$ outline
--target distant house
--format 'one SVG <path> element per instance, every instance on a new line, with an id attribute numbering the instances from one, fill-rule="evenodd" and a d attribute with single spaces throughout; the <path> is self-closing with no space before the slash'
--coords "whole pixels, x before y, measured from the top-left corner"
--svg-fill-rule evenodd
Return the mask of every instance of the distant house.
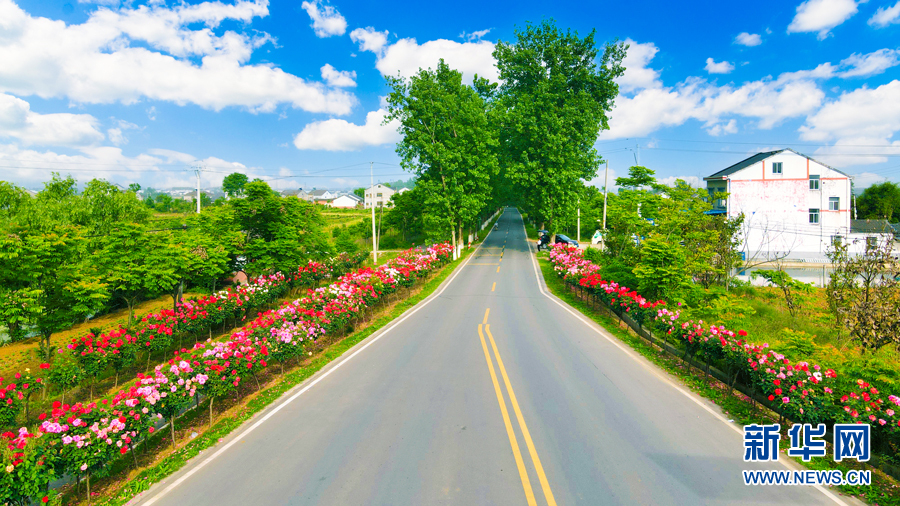
<path id="1" fill-rule="evenodd" d="M 850 213 L 851 183 L 847 174 L 790 149 L 781 149 L 757 154 L 704 178 L 713 204 L 710 214 L 720 214 L 728 218 L 744 217 L 741 235 L 741 248 L 746 260 L 763 260 L 779 258 L 823 260 L 835 241 L 847 241 L 852 252 L 862 252 L 870 235 L 852 230 Z M 727 193 L 727 198 L 715 198 L 718 193 Z"/>
<path id="2" fill-rule="evenodd" d="M 328 205 L 332 201 L 339 195 L 334 192 L 327 190 L 321 190 L 315 189 L 309 192 L 309 196 L 312 201 L 318 204 Z"/>
<path id="3" fill-rule="evenodd" d="M 409 189 L 411 188 L 407 188 L 405 187 L 400 189 L 395 193 L 402 194 L 406 192 L 411 190 Z"/>
<path id="4" fill-rule="evenodd" d="M 337 208 L 355 208 L 360 206 L 363 200 L 356 195 L 351 193 L 342 195 L 336 198 L 331 202 L 331 206 Z"/>
<path id="5" fill-rule="evenodd" d="M 896 230 L 888 220 L 880 219 L 867 219 L 865 220 L 851 220 L 851 234 L 856 238 L 857 242 L 863 243 L 862 238 L 867 248 L 884 244 L 885 241 L 895 241 L 897 236 Z"/>
<path id="6" fill-rule="evenodd" d="M 389 207 L 392 205 L 390 201 L 395 192 L 395 191 L 388 186 L 381 184 L 377 184 L 365 190 L 364 208 L 370 208 L 374 205 L 376 207 L 381 207 L 385 206 Z"/>
<path id="7" fill-rule="evenodd" d="M 287 197 L 293 196 L 298 198 L 301 200 L 311 201 L 309 194 L 301 188 L 294 190 L 285 190 L 281 192 L 282 196 Z"/>

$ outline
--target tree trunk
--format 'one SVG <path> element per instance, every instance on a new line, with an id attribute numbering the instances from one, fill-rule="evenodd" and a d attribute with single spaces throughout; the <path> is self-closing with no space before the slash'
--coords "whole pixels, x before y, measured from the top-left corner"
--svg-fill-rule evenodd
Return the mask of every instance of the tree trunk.
<path id="1" fill-rule="evenodd" d="M 90 473 L 87 473 L 86 478 L 86 479 L 87 501 L 89 506 L 91 503 L 91 499 L 90 478 Z"/>
<path id="2" fill-rule="evenodd" d="M 210 397 L 209 412 L 209 418 L 208 427 L 212 428 L 211 427 L 211 426 L 213 419 L 213 405 L 214 399 L 211 395 Z"/>

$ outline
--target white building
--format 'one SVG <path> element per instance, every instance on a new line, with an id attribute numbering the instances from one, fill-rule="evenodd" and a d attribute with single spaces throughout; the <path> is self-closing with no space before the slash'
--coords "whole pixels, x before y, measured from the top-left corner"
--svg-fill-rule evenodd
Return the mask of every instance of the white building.
<path id="1" fill-rule="evenodd" d="M 377 184 L 365 190 L 365 208 L 370 208 L 373 204 L 377 207 L 388 206 L 392 206 L 390 201 L 395 192 L 394 190 L 387 186 L 382 184 Z"/>
<path id="2" fill-rule="evenodd" d="M 338 197 L 334 199 L 331 203 L 331 207 L 340 208 L 357 208 L 362 201 L 357 195 L 353 194 L 346 194 Z"/>
<path id="3" fill-rule="evenodd" d="M 824 260 L 834 240 L 850 241 L 852 252 L 863 252 L 872 234 L 851 233 L 851 183 L 848 175 L 792 150 L 782 150 L 760 153 L 704 178 L 711 197 L 720 192 L 728 194 L 727 198 L 714 200 L 713 213 L 733 218 L 743 215 L 744 221 L 740 235 L 742 253 L 746 261 L 760 261 L 784 258 L 799 260 Z"/>

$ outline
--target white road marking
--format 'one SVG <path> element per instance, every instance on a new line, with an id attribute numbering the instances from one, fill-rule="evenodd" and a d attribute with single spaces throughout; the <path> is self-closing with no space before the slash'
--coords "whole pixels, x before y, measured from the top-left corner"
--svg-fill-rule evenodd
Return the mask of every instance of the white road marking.
<path id="1" fill-rule="evenodd" d="M 211 455 L 188 471 L 160 492 L 143 503 L 146 506 L 150 506 L 170 492 L 249 434 L 286 406 L 317 384 L 343 365 L 377 341 L 429 303 L 439 297 L 450 285 L 468 263 L 476 255 L 472 254 L 461 266 L 457 267 L 456 271 L 439 291 L 433 294 L 414 308 L 407 314 L 372 338 L 357 350 L 323 373 L 317 378 L 287 399 L 283 401 L 236 437 L 227 443 Z M 132 500 L 136 505 L 139 501 L 139 496 Z M 491 232 L 485 237 L 486 241 Z M 479 249 L 484 241 L 478 246 Z"/>
<path id="2" fill-rule="evenodd" d="M 531 244 L 526 240 L 531 258 L 539 290 L 543 295 L 600 335 L 650 372 L 675 389 L 740 435 L 743 435 L 743 431 L 736 424 L 732 423 L 709 407 L 706 403 L 674 382 L 656 367 L 638 358 L 639 355 L 620 341 L 593 322 L 586 319 L 543 290 L 536 255 L 531 255 Z M 844 506 L 851 506 L 834 494 L 820 485 L 812 486 L 837 504 Z M 790 465 L 785 461 L 786 457 L 777 461 L 789 469 L 797 469 L 800 467 Z M 523 231 L 527 234 L 523 219 L 522 221 Z"/>

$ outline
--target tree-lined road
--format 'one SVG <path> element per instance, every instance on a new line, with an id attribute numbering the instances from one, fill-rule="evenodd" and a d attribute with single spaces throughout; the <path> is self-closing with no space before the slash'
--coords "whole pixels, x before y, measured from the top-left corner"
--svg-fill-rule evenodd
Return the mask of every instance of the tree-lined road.
<path id="1" fill-rule="evenodd" d="M 204 452 L 180 472 L 158 484 L 134 502 L 138 504 L 179 505 L 318 504 L 331 505 L 508 504 L 833 504 L 855 503 L 810 487 L 745 487 L 741 481 L 741 469 L 785 469 L 779 463 L 766 466 L 744 463 L 742 436 L 712 405 L 686 392 L 665 375 L 593 324 L 588 324 L 545 292 L 518 211 L 509 208 L 481 247 L 437 293 L 396 324 L 378 332 L 218 446 Z"/>

